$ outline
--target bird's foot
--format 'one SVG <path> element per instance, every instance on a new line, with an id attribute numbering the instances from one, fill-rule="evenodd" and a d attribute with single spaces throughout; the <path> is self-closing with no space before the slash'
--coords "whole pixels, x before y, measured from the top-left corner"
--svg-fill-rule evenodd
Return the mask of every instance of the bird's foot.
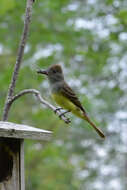
<path id="1" fill-rule="evenodd" d="M 65 111 L 62 113 L 59 112 L 58 114 L 60 119 L 62 119 L 62 117 L 65 117 L 65 123 L 67 123 L 67 124 L 71 122 L 72 121 L 68 118 L 67 118 L 65 114 L 71 112 L 69 110 L 67 111 Z M 54 110 L 55 114 L 59 111 L 63 110 L 64 109 L 60 107 L 58 108 L 57 108 Z"/>
<path id="2" fill-rule="evenodd" d="M 66 111 L 60 114 L 59 117 L 61 119 L 63 115 L 66 119 L 66 123 L 68 124 L 71 122 L 70 118 L 67 118 L 65 114 L 71 112 L 69 111 L 70 110 Z"/>
<path id="3" fill-rule="evenodd" d="M 71 112 L 69 111 L 70 110 L 66 111 L 60 114 L 59 117 L 61 118 L 63 116 L 67 117 L 65 115 L 65 114 Z"/>
<path id="4" fill-rule="evenodd" d="M 54 111 L 56 115 L 57 111 L 59 111 L 63 109 L 64 108 L 58 107 L 60 108 L 56 108 Z"/>

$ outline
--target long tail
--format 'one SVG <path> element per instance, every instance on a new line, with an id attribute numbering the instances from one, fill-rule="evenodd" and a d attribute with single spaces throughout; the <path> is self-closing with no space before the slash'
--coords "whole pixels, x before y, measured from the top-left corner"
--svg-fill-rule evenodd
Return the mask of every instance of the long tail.
<path id="1" fill-rule="evenodd" d="M 103 132 L 99 129 L 96 127 L 96 126 L 90 119 L 86 114 L 87 113 L 83 113 L 84 118 L 96 131 L 100 137 L 105 138 L 105 136 Z"/>

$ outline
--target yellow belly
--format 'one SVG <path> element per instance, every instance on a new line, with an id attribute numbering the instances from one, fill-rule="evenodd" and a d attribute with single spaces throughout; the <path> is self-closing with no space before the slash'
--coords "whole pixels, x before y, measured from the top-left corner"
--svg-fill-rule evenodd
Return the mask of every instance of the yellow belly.
<path id="1" fill-rule="evenodd" d="M 77 107 L 70 101 L 65 97 L 59 93 L 60 94 L 52 94 L 52 97 L 57 104 L 66 110 L 70 111 L 71 112 L 81 118 L 83 118 L 83 116 L 81 110 Z"/>

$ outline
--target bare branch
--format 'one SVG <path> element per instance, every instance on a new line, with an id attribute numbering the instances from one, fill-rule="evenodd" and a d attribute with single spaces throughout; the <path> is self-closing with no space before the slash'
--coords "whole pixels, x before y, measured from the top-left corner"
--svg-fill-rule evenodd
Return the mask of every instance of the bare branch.
<path id="1" fill-rule="evenodd" d="M 64 114 L 62 115 L 61 116 L 61 111 L 59 110 L 56 111 L 57 108 L 42 98 L 42 97 L 39 91 L 38 91 L 34 89 L 26 89 L 24 90 L 23 90 L 9 100 L 9 105 L 10 107 L 12 103 L 19 98 L 24 95 L 29 94 L 34 94 L 40 103 L 44 105 L 54 111 L 64 122 L 68 124 L 69 122 L 70 124 L 70 119 L 65 116 Z"/>
<path id="2" fill-rule="evenodd" d="M 5 105 L 3 113 L 3 119 L 4 121 L 7 120 L 8 116 L 8 114 L 10 107 L 9 103 L 9 99 L 12 98 L 12 97 L 14 93 L 16 83 L 19 71 L 23 56 L 24 52 L 24 50 L 26 43 L 28 34 L 30 21 L 31 21 L 32 9 L 33 0 L 27 0 L 25 16 L 24 25 L 23 34 L 22 32 L 21 40 L 19 44 L 19 46 L 16 62 L 14 70 L 11 81 L 8 91 L 8 93 L 5 103 Z"/>

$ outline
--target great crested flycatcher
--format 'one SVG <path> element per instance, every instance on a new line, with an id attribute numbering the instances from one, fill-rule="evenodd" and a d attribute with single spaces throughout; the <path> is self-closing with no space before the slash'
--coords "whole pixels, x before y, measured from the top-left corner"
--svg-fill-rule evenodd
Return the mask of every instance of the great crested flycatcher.
<path id="1" fill-rule="evenodd" d="M 96 131 L 103 139 L 105 136 L 101 130 L 97 128 L 95 124 L 91 121 L 82 105 L 79 100 L 75 93 L 74 92 L 65 81 L 64 78 L 63 72 L 61 67 L 59 64 L 55 64 L 51 66 L 46 70 L 38 70 L 37 72 L 41 74 L 47 75 L 47 77 L 48 77 L 51 89 L 51 95 L 55 102 L 63 108 L 67 110 L 80 118 L 81 118 L 87 121 Z"/>

